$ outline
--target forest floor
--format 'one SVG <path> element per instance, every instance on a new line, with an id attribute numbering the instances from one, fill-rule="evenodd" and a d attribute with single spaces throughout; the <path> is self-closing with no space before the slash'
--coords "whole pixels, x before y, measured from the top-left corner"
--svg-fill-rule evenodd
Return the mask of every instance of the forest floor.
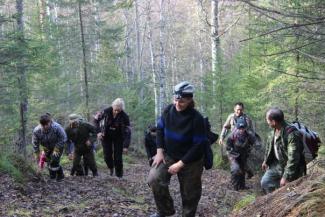
<path id="1" fill-rule="evenodd" d="M 110 175 L 107 168 L 99 168 L 99 177 L 86 176 L 88 177 L 69 176 L 69 165 L 65 170 L 66 177 L 63 181 L 59 182 L 49 179 L 45 169 L 43 175 L 35 178 L 22 185 L 13 181 L 8 175 L 0 173 L 0 216 L 31 216 L 35 217 L 56 216 L 74 217 L 87 216 L 104 216 L 109 217 L 132 216 L 137 217 L 148 216 L 155 211 L 155 206 L 152 193 L 146 182 L 146 178 L 150 168 L 145 160 L 137 158 L 132 158 L 133 160 L 124 165 L 124 171 L 125 175 L 122 180 Z M 259 189 L 259 177 L 254 177 L 247 181 L 247 185 L 250 189 L 238 192 L 232 190 L 230 183 L 230 175 L 228 171 L 212 169 L 210 170 L 205 170 L 203 174 L 203 188 L 202 195 L 197 212 L 197 216 L 203 217 L 217 217 L 228 216 L 236 203 L 244 197 L 258 193 Z M 179 187 L 176 176 L 173 176 L 170 185 L 172 197 L 174 198 L 175 206 L 177 213 L 173 216 L 181 216 L 181 204 L 179 192 Z"/>

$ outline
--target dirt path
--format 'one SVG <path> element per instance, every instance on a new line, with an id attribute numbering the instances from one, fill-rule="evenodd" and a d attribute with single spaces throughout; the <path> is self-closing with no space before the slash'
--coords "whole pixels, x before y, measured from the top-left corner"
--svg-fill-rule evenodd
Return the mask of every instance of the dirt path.
<path id="1" fill-rule="evenodd" d="M 54 216 L 76 217 L 85 216 L 94 216 L 118 217 L 122 216 L 139 217 L 146 216 L 155 211 L 155 206 L 151 192 L 145 181 L 149 170 L 147 162 L 140 160 L 136 160 L 131 164 L 125 165 L 125 177 L 121 180 L 108 175 L 108 170 L 104 168 L 99 171 L 100 177 L 72 177 L 67 175 L 64 181 L 60 182 L 49 180 L 47 176 L 43 180 L 33 181 L 29 182 L 23 186 L 13 183 L 11 179 L 6 175 L 0 173 L 0 216 L 33 216 L 37 217 Z M 196 216 L 213 217 L 217 217 L 228 216 L 231 208 L 238 200 L 254 190 L 254 187 L 251 190 L 239 192 L 232 191 L 229 184 L 229 173 L 221 170 L 204 171 L 203 178 L 203 191 Z M 175 216 L 180 216 L 181 206 L 176 177 L 172 177 L 171 192 L 174 199 L 177 212 Z M 257 186 L 253 179 L 249 181 L 248 186 Z M 68 169 L 64 172 L 68 175 Z"/>

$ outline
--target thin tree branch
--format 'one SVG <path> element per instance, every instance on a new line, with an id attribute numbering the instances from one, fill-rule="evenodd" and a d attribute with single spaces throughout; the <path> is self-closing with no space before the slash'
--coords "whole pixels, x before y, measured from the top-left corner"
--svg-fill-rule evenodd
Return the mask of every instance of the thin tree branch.
<path id="1" fill-rule="evenodd" d="M 198 0 L 198 2 L 204 15 L 204 20 L 206 24 L 210 27 L 213 25 L 209 22 L 208 15 L 208 14 L 203 5 L 203 0 Z"/>
<path id="2" fill-rule="evenodd" d="M 273 69 L 273 70 L 281 73 L 284 74 L 298 78 L 306 79 L 311 80 L 320 80 L 325 81 L 325 78 L 314 77 L 310 77 L 301 75 L 293 74 L 286 72 L 282 70 L 277 69 Z"/>
<path id="3" fill-rule="evenodd" d="M 309 57 L 310 58 L 314 60 L 316 60 L 321 63 L 325 63 L 325 59 L 320 57 L 317 57 L 313 55 L 306 53 L 298 49 L 297 50 L 298 52 L 304 55 Z"/>
<path id="4" fill-rule="evenodd" d="M 272 56 L 281 55 L 294 51 L 295 51 L 301 48 L 308 46 L 308 45 L 316 43 L 318 41 L 313 41 L 311 42 L 297 47 L 291 48 L 291 49 L 276 53 L 261 55 L 257 55 L 259 56 L 268 57 Z"/>
<path id="5" fill-rule="evenodd" d="M 325 20 L 322 20 L 324 21 L 320 21 L 311 23 L 295 24 L 292 24 L 292 25 L 279 28 L 275 29 L 265 33 L 259 35 L 254 37 L 252 37 L 245 39 L 244 39 L 239 42 L 242 42 L 250 40 L 264 36 L 280 31 L 287 29 L 293 28 L 297 28 L 310 25 L 314 25 L 322 23 L 325 23 Z"/>
<path id="6" fill-rule="evenodd" d="M 267 12 L 277 14 L 286 17 L 304 18 L 314 20 L 324 20 L 325 18 L 325 17 L 314 17 L 308 16 L 304 14 L 305 15 L 300 14 L 296 14 L 284 13 L 276 10 L 263 7 L 257 5 L 252 3 L 250 0 L 239 0 L 251 6 L 256 9 L 262 10 Z"/>
<path id="7" fill-rule="evenodd" d="M 229 25 L 226 29 L 216 36 L 216 38 L 218 38 L 222 36 L 229 31 L 232 26 L 233 26 L 239 21 L 240 17 L 238 17 L 233 23 Z"/>

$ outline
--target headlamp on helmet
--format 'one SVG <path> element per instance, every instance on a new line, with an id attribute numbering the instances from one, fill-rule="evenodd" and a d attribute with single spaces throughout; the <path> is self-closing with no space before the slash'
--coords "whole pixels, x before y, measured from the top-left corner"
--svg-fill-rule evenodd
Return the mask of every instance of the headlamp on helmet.
<path id="1" fill-rule="evenodd" d="M 184 81 L 178 84 L 174 87 L 174 95 L 175 99 L 179 99 L 189 97 L 193 97 L 194 89 L 193 85 L 186 81 Z"/>

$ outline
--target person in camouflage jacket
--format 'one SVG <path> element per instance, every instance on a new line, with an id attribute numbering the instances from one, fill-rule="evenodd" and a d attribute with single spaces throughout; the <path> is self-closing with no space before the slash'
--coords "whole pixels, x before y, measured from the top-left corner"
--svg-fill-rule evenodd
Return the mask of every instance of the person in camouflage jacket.
<path id="1" fill-rule="evenodd" d="M 251 118 L 247 117 L 249 116 L 244 113 L 244 104 L 241 102 L 236 102 L 234 108 L 234 113 L 231 113 L 227 118 L 227 119 L 224 124 L 222 130 L 220 134 L 219 144 L 222 145 L 224 145 L 224 141 L 227 136 L 229 132 L 231 132 L 235 129 L 237 121 L 240 118 L 244 118 L 247 124 L 247 131 L 251 131 L 251 133 L 255 133 L 255 131 Z"/>
<path id="2" fill-rule="evenodd" d="M 294 128 L 286 121 L 285 122 L 283 111 L 278 108 L 272 108 L 267 111 L 266 116 L 266 120 L 269 126 L 274 129 L 271 133 L 269 137 L 266 149 L 264 161 L 262 165 L 262 170 L 266 171 L 261 180 L 261 186 L 265 193 L 269 193 L 275 190 L 276 188 L 284 186 L 289 182 L 293 181 L 300 177 L 304 175 L 306 170 L 306 165 L 305 160 L 303 154 L 303 144 L 300 136 L 299 131 Z"/>
<path id="3" fill-rule="evenodd" d="M 247 166 L 247 160 L 249 156 L 250 151 L 256 139 L 254 134 L 247 130 L 247 124 L 244 118 L 237 119 L 236 128 L 227 139 L 227 148 L 228 156 L 230 164 L 231 172 L 231 183 L 235 191 L 246 189 L 245 182 L 245 174 Z"/>
<path id="4" fill-rule="evenodd" d="M 248 115 L 244 113 L 244 104 L 241 102 L 236 102 L 234 105 L 234 113 L 231 113 L 227 118 L 223 126 L 222 130 L 220 134 L 219 144 L 221 149 L 221 153 L 225 161 L 226 155 L 227 144 L 223 141 L 227 141 L 227 139 L 226 139 L 230 134 L 232 132 L 236 129 L 236 126 L 237 120 L 243 118 L 247 124 L 246 130 L 251 134 L 255 135 L 255 129 L 253 123 L 251 119 Z M 245 173 L 247 174 L 247 178 L 251 178 L 254 174 L 254 173 L 251 167 L 247 164 Z"/>
<path id="5" fill-rule="evenodd" d="M 50 178 L 55 180 L 55 178 L 59 181 L 63 179 L 64 177 L 63 169 L 60 165 L 60 160 L 67 137 L 65 132 L 61 125 L 52 120 L 51 114 L 47 113 L 40 117 L 39 125 L 34 128 L 32 135 L 32 142 L 36 161 L 39 162 L 40 156 L 40 145 L 42 145 L 45 153 L 47 165 L 49 170 Z"/>
<path id="6" fill-rule="evenodd" d="M 69 117 L 69 126 L 65 129 L 68 139 L 68 143 L 74 143 L 73 164 L 71 172 L 72 175 L 75 170 L 77 175 L 84 175 L 86 171 L 83 171 L 83 167 L 81 165 L 81 159 L 83 156 L 84 164 L 88 166 L 92 172 L 93 176 L 97 176 L 98 175 L 95 158 L 93 149 L 93 145 L 96 140 L 97 134 L 97 129 L 90 124 L 82 120 L 81 116 L 72 113 Z"/>

